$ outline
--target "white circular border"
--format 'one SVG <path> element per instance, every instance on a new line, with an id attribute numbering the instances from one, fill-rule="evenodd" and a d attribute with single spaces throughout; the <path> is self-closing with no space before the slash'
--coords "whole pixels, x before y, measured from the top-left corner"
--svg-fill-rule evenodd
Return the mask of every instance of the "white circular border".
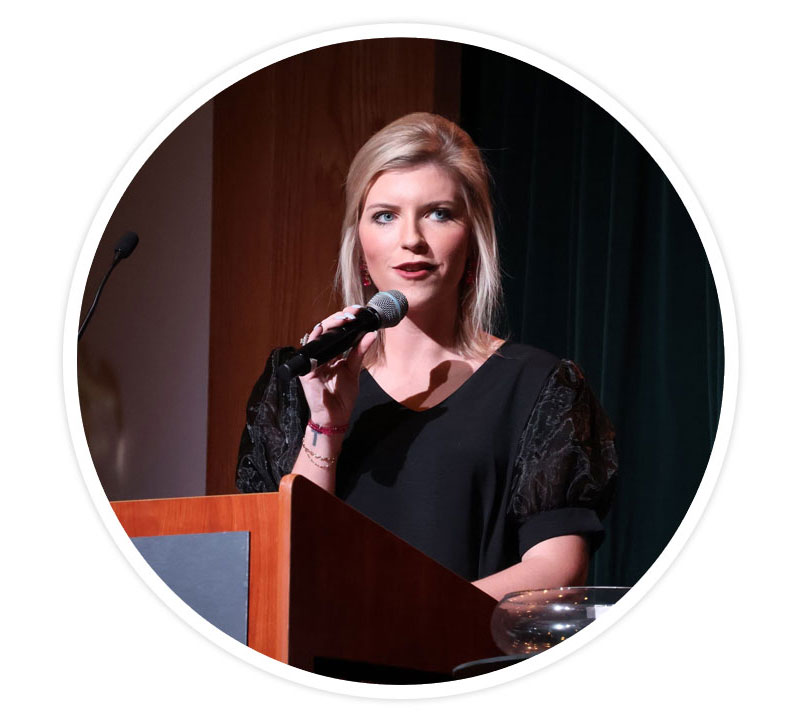
<path id="1" fill-rule="evenodd" d="M 552 59 L 516 43 L 474 31 L 429 24 L 390 23 L 354 26 L 318 33 L 280 45 L 243 62 L 219 75 L 176 107 L 136 149 L 110 187 L 91 224 L 78 259 L 69 294 L 65 319 L 63 377 L 68 423 L 79 465 L 92 499 L 112 538 L 141 578 L 180 617 L 219 646 L 255 666 L 299 684 L 360 697 L 392 699 L 411 699 L 444 697 L 491 687 L 523 676 L 554 663 L 601 634 L 633 607 L 671 565 L 695 528 L 711 496 L 722 467 L 732 429 L 738 386 L 739 364 L 738 339 L 733 298 L 724 263 L 709 222 L 687 180 L 655 138 L 622 105 L 584 77 Z M 326 46 L 350 41 L 393 37 L 424 38 L 456 42 L 498 52 L 526 63 L 559 78 L 604 108 L 636 138 L 662 169 L 686 207 L 702 241 L 713 274 L 722 316 L 725 359 L 723 394 L 717 434 L 703 479 L 686 515 L 663 552 L 623 599 L 580 633 L 539 656 L 489 674 L 445 683 L 410 686 L 373 685 L 332 679 L 294 668 L 257 652 L 235 640 L 199 616 L 174 594 L 137 552 L 112 510 L 93 465 L 84 432 L 78 399 L 75 330 L 78 326 L 81 302 L 91 264 L 103 232 L 117 204 L 142 165 L 174 129 L 202 105 L 245 76 L 300 53 Z"/>

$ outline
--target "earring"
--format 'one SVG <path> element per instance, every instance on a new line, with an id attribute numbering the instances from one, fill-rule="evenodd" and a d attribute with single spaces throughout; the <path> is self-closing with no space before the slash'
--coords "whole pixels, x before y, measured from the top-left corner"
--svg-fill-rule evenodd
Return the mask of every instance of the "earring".
<path id="1" fill-rule="evenodd" d="M 466 285 L 473 285 L 475 281 L 475 265 L 474 260 L 470 258 L 467 262 L 465 269 L 464 277 L 464 281 Z"/>
<path id="2" fill-rule="evenodd" d="M 360 270 L 361 282 L 364 287 L 368 287 L 373 283 L 369 275 L 368 269 L 366 264 L 364 260 L 361 260 L 359 268 Z"/>

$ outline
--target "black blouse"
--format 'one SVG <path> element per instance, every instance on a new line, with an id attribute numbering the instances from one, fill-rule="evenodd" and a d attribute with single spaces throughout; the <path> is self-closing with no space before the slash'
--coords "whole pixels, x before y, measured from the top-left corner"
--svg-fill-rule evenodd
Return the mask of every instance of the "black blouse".
<path id="1" fill-rule="evenodd" d="M 601 520 L 609 508 L 617 467 L 613 429 L 577 365 L 526 345 L 506 343 L 451 395 L 437 405 L 422 411 L 410 410 L 387 395 L 366 370 L 361 373 L 359 394 L 337 466 L 336 493 L 344 501 L 471 582 L 515 564 L 528 549 L 548 538 L 571 534 L 585 535 L 594 549 L 604 536 Z M 249 400 L 239 455 L 237 486 L 244 492 L 276 491 L 281 477 L 291 471 L 300 449 L 309 411 L 297 379 L 283 387 L 273 373 L 292 348 L 274 350 Z"/>

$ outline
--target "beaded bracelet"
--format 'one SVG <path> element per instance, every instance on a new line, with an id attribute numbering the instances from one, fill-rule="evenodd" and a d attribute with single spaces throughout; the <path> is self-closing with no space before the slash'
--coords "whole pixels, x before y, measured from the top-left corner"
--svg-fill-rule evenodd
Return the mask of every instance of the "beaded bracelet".
<path id="1" fill-rule="evenodd" d="M 317 424 L 310 420 L 308 423 L 308 428 L 312 431 L 313 435 L 312 445 L 316 446 L 319 434 L 330 436 L 336 434 L 342 434 L 346 432 L 349 426 L 350 425 L 338 426 L 322 426 Z"/>
<path id="2" fill-rule="evenodd" d="M 318 425 L 312 420 L 308 420 L 308 426 L 316 433 L 320 433 L 323 435 L 340 435 L 347 432 L 347 428 L 351 425 Z"/>
<path id="3" fill-rule="evenodd" d="M 318 434 L 328 435 L 343 434 L 347 431 L 349 424 L 347 424 L 340 426 L 322 426 L 317 424 L 310 420 L 309 419 L 308 425 L 312 431 Z"/>

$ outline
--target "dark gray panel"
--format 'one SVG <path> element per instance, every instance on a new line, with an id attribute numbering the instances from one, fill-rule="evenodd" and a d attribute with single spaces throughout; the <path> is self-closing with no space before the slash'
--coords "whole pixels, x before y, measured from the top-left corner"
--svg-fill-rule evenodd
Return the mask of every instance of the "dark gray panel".
<path id="1" fill-rule="evenodd" d="M 134 544 L 147 562 L 172 590 L 195 611 L 218 628 L 243 644 L 247 643 L 247 623 L 249 576 L 249 532 L 223 532 L 213 533 L 131 538 Z"/>

